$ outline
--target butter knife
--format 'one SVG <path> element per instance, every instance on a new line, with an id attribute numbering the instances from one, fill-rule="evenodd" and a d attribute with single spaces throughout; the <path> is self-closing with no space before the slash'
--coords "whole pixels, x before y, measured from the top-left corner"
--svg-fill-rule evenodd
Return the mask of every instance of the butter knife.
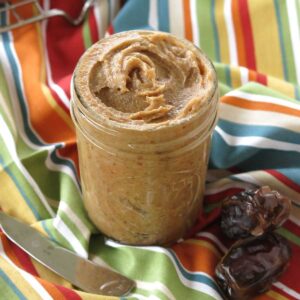
<path id="1" fill-rule="evenodd" d="M 83 258 L 68 250 L 59 246 L 55 243 L 42 235 L 35 229 L 9 216 L 0 211 L 0 223 L 3 230 L 7 237 L 35 259 L 83 291 L 104 295 L 117 296 L 123 296 L 129 293 L 135 285 L 133 281 L 117 273 L 88 260 Z"/>

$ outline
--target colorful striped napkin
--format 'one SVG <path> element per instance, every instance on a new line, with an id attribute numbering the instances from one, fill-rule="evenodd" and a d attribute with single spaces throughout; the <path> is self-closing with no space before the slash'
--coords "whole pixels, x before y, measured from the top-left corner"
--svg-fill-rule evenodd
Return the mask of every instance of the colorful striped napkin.
<path id="1" fill-rule="evenodd" d="M 0 206 L 3 211 L 28 223 L 65 247 L 81 255 L 108 266 L 135 280 L 138 287 L 125 299 L 166 299 L 191 300 L 222 299 L 215 281 L 214 267 L 231 243 L 221 235 L 219 224 L 220 202 L 226 196 L 254 186 L 269 185 L 290 197 L 293 203 L 293 211 L 291 217 L 278 232 L 289 240 L 293 253 L 291 263 L 286 273 L 273 285 L 271 290 L 257 299 L 264 300 L 300 299 L 300 44 L 300 1 L 293 0 L 129 0 L 122 4 L 118 1 L 98 0 L 81 26 L 73 27 L 59 16 L 40 23 L 26 26 L 0 35 Z M 69 87 L 73 70 L 81 54 L 108 31 L 110 34 L 128 29 L 152 29 L 166 31 L 191 40 L 205 51 L 214 62 L 219 78 L 221 95 L 220 120 L 214 132 L 204 210 L 192 232 L 190 238 L 170 248 L 154 247 L 132 247 L 105 240 L 95 229 L 88 219 L 82 205 L 74 127 L 69 114 Z M 32 259 L 0 232 L 0 299 L 89 299 L 94 300 L 109 298 L 89 294 L 73 289 L 70 284 Z M 62 8 L 74 16 L 79 15 L 83 2 L 78 1 L 43 0 L 44 8 Z M 29 5 L 20 12 L 24 17 L 34 15 L 35 9 Z M 0 17 L 1 26 L 14 16 L 2 13 Z"/>

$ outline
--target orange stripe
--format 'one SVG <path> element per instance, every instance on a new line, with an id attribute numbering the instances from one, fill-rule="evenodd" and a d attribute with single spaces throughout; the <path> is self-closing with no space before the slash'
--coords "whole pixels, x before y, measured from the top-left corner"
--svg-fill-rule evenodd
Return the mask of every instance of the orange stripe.
<path id="1" fill-rule="evenodd" d="M 238 61 L 240 66 L 244 66 L 247 67 L 246 52 L 244 40 L 244 36 L 242 30 L 242 26 L 240 18 L 240 11 L 238 5 L 238 1 L 232 1 L 232 6 L 233 20 L 235 32 L 237 48 L 238 52 Z"/>
<path id="2" fill-rule="evenodd" d="M 35 277 L 39 282 L 45 289 L 53 298 L 53 299 L 58 300 L 64 300 L 66 299 L 62 293 L 51 283 L 44 280 L 40 278 Z"/>
<path id="3" fill-rule="evenodd" d="M 249 69 L 249 81 L 257 81 L 257 76 L 255 71 Z"/>
<path id="4" fill-rule="evenodd" d="M 42 91 L 42 81 L 41 74 L 45 71 L 41 68 L 44 65 L 43 60 L 42 51 L 40 47 L 38 34 L 36 29 L 36 25 L 28 25 L 17 29 L 12 32 L 14 39 L 14 45 L 23 73 L 23 77 L 24 89 L 27 100 L 30 117 L 33 126 L 45 141 L 51 143 L 63 140 L 69 140 L 74 141 L 74 131 L 70 129 L 58 114 L 52 109 Z M 22 9 L 22 13 L 28 16 L 32 15 L 32 7 L 27 5 Z"/>
<path id="5" fill-rule="evenodd" d="M 184 17 L 185 27 L 185 38 L 191 41 L 193 40 L 192 26 L 191 22 L 190 5 L 190 0 L 183 0 Z"/>
<path id="6" fill-rule="evenodd" d="M 255 297 L 254 300 L 274 300 L 274 298 L 270 296 L 266 293 L 265 294 Z"/>
<path id="7" fill-rule="evenodd" d="M 221 99 L 222 102 L 225 103 L 231 104 L 235 106 L 247 109 L 255 110 L 259 110 L 276 112 L 295 116 L 300 117 L 300 111 L 295 110 L 291 108 L 282 106 L 280 105 L 270 103 L 258 102 L 254 102 L 230 96 L 226 96 Z"/>
<path id="8" fill-rule="evenodd" d="M 218 262 L 220 258 L 215 255 L 211 250 L 198 244 L 194 244 L 180 243 L 172 247 L 181 263 L 184 267 L 190 271 L 195 272 L 199 271 L 204 272 L 212 276 L 214 276 L 215 271 L 215 267 Z"/>

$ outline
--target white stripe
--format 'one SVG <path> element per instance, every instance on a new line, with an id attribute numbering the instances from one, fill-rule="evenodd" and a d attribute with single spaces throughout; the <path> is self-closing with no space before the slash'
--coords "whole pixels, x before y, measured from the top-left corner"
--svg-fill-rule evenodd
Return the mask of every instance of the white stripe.
<path id="1" fill-rule="evenodd" d="M 82 257 L 87 258 L 88 256 L 88 254 L 86 250 L 84 249 L 82 245 L 78 239 L 74 234 L 66 225 L 60 217 L 61 216 L 57 215 L 54 220 L 53 223 L 53 225 L 56 229 L 69 243 L 72 247 L 75 253 L 76 253 Z"/>
<path id="2" fill-rule="evenodd" d="M 2 116 L 0 114 L 0 134 L 3 138 L 3 140 L 7 148 L 10 152 L 10 154 L 14 162 L 18 168 L 24 176 L 29 184 L 32 188 L 41 201 L 51 217 L 52 217 L 56 216 L 54 212 L 47 201 L 46 197 L 44 195 L 35 181 L 31 176 L 27 170 L 23 165 L 20 160 L 17 154 L 15 146 L 15 142 Z"/>
<path id="3" fill-rule="evenodd" d="M 297 81 L 299 85 L 300 83 L 300 35 L 298 19 L 297 12 L 296 0 L 288 0 L 290 1 L 286 1 L 288 16 L 291 38 L 292 46 L 294 57 L 294 64 L 296 71 Z"/>
<path id="4" fill-rule="evenodd" d="M 228 249 L 224 246 L 216 236 L 208 232 L 200 232 L 196 234 L 196 236 L 203 237 L 205 237 L 211 240 L 216 244 L 217 244 L 219 248 L 220 248 L 223 253 L 226 253 Z"/>
<path id="5" fill-rule="evenodd" d="M 249 72 L 248 68 L 243 67 L 239 67 L 240 71 L 241 79 L 241 84 L 244 85 L 249 82 Z"/>
<path id="6" fill-rule="evenodd" d="M 70 221 L 71 222 L 77 227 L 82 234 L 86 241 L 87 240 L 88 242 L 90 235 L 90 231 L 87 227 L 78 216 L 69 206 L 66 202 L 65 200 L 61 199 L 60 201 L 59 208 L 58 212 L 63 211 L 68 217 Z"/>
<path id="7" fill-rule="evenodd" d="M 57 164 L 53 162 L 50 156 L 52 151 L 56 151 L 55 149 L 54 149 L 50 152 L 49 150 L 45 163 L 46 166 L 49 170 L 64 173 L 69 176 L 72 180 L 77 189 L 78 193 L 81 194 L 78 182 L 76 177 L 73 171 L 68 165 L 64 164 Z M 56 156 L 61 158 L 61 159 L 66 160 L 72 163 L 73 167 L 74 166 L 73 161 L 70 160 L 64 157 L 63 159 L 57 152 L 56 152 Z M 53 144 L 54 146 L 56 145 L 54 144 Z"/>
<path id="8" fill-rule="evenodd" d="M 110 20 L 112 23 L 114 19 L 116 15 L 117 15 L 120 8 L 120 0 L 110 0 Z"/>
<path id="9" fill-rule="evenodd" d="M 128 296 L 128 297 L 139 300 L 149 300 L 148 296 L 145 296 L 140 294 L 134 293 L 130 293 Z"/>
<path id="10" fill-rule="evenodd" d="M 270 96 L 264 95 L 253 94 L 238 90 L 234 90 L 226 94 L 225 96 L 232 96 L 255 102 L 262 102 L 275 104 L 291 108 L 300 111 L 300 105 L 297 103 L 291 102 L 291 101 L 278 98 Z"/>
<path id="11" fill-rule="evenodd" d="M 220 115 L 220 119 L 226 120 L 235 123 L 239 124 L 252 125 L 257 125 L 270 126 L 282 128 L 292 131 L 300 133 L 300 118 L 295 116 L 289 115 L 287 119 L 286 115 L 278 112 L 263 111 L 247 109 L 241 108 L 237 106 L 226 103 L 221 102 L 219 111 Z"/>
<path id="12" fill-rule="evenodd" d="M 178 37 L 184 38 L 185 36 L 185 32 L 184 15 L 183 4 L 182 0 L 168 0 L 169 6 L 168 4 L 169 10 L 170 32 Z"/>
<path id="13" fill-rule="evenodd" d="M 241 180 L 245 182 L 250 183 L 257 186 L 261 186 L 263 184 L 260 181 L 255 178 L 256 177 L 251 176 L 251 172 L 247 172 L 249 173 L 244 173 L 236 174 L 232 175 L 233 177 Z"/>
<path id="14" fill-rule="evenodd" d="M 149 15 L 148 20 L 149 26 L 153 28 L 154 30 L 158 30 L 159 29 L 158 20 L 157 2 L 157 1 L 158 0 L 153 0 L 149 1 Z"/>
<path id="15" fill-rule="evenodd" d="M 69 99 L 66 94 L 64 90 L 57 84 L 53 81 L 51 67 L 49 61 L 48 52 L 46 42 L 46 30 L 48 22 L 47 18 L 41 23 L 42 33 L 42 41 L 44 52 L 45 65 L 48 82 L 49 85 L 52 90 L 54 90 L 61 100 L 65 107 L 69 109 Z M 44 8 L 47 12 L 50 9 L 49 0 L 45 0 L 44 3 Z"/>
<path id="16" fill-rule="evenodd" d="M 170 300 L 176 300 L 176 299 L 172 293 L 165 285 L 160 282 L 156 281 L 157 282 L 151 282 L 139 281 L 137 280 L 136 282 L 137 288 L 141 288 L 142 289 L 151 291 L 155 290 L 159 290 L 161 292 Z"/>
<path id="17" fill-rule="evenodd" d="M 108 14 L 106 13 L 108 10 L 108 0 L 103 1 L 101 0 L 96 0 L 94 6 L 94 11 L 95 17 L 97 24 L 99 36 L 97 37 L 102 38 L 103 38 L 108 27 Z"/>
<path id="18" fill-rule="evenodd" d="M 224 3 L 224 15 L 226 26 L 228 38 L 229 49 L 230 57 L 230 61 L 231 65 L 236 66 L 238 66 L 238 61 L 237 50 L 235 34 L 233 23 L 232 12 L 231 8 L 232 4 L 232 0 L 225 0 Z"/>
<path id="19" fill-rule="evenodd" d="M 133 248 L 142 250 L 146 250 L 165 254 L 171 261 L 182 284 L 192 289 L 200 291 L 209 295 L 213 297 L 218 300 L 221 300 L 222 298 L 218 292 L 214 289 L 208 285 L 187 279 L 184 277 L 178 267 L 176 262 L 173 257 L 167 249 L 161 247 L 153 246 L 142 246 L 138 247 L 134 246 L 125 246 L 114 241 L 110 240 L 106 240 L 106 244 L 109 246 L 116 248 Z M 205 273 L 201 272 L 193 272 L 187 271 L 181 264 L 181 267 L 191 274 L 200 274 L 211 279 L 213 282 L 214 280 L 212 277 Z"/>
<path id="20" fill-rule="evenodd" d="M 199 27 L 197 19 L 197 13 L 196 0 L 190 0 L 190 9 L 191 21 L 193 37 L 193 41 L 195 45 L 201 47 L 200 42 L 201 42 L 200 35 Z"/>
<path id="21" fill-rule="evenodd" d="M 288 287 L 280 282 L 277 282 L 273 283 L 273 285 L 282 290 L 286 293 L 293 297 L 297 299 L 300 299 L 300 294 L 293 290 Z"/>
<path id="22" fill-rule="evenodd" d="M 51 300 L 53 299 L 44 288 L 35 278 L 34 276 L 29 273 L 28 273 L 17 266 L 11 260 L 6 254 L 3 247 L 1 239 L 0 240 L 0 255 L 13 267 L 18 271 L 21 275 L 29 284 L 39 295 L 43 300 Z"/>
<path id="23" fill-rule="evenodd" d="M 255 136 L 234 136 L 227 133 L 218 126 L 216 126 L 215 131 L 219 133 L 219 134 L 228 145 L 235 146 L 248 146 L 263 149 L 270 149 L 286 151 L 292 151 L 299 152 L 300 154 L 300 145 L 270 139 L 265 137 Z"/>

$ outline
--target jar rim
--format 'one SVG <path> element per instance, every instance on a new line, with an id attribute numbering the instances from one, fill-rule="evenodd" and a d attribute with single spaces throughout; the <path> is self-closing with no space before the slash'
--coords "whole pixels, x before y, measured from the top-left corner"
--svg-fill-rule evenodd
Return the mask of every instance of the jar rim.
<path id="1" fill-rule="evenodd" d="M 100 123 L 104 125 L 109 126 L 116 130 L 121 130 L 140 131 L 144 132 L 151 131 L 156 131 L 161 130 L 165 128 L 174 128 L 193 121 L 195 119 L 205 113 L 206 109 L 200 109 L 193 113 L 185 116 L 179 119 L 174 119 L 159 123 L 146 123 L 140 124 L 134 123 L 120 122 L 106 117 L 88 108 L 85 104 L 75 84 L 74 79 L 76 76 L 76 72 L 81 60 L 85 54 L 83 54 L 78 63 L 71 80 L 71 100 L 74 104 L 79 105 L 81 111 L 89 120 L 96 127 L 101 126 Z M 205 100 L 201 107 L 213 105 L 217 108 L 217 99 L 215 104 L 211 102 L 216 98 L 216 93 L 218 93 L 218 84 L 215 67 L 212 62 L 206 54 L 198 47 L 191 42 L 187 40 L 182 38 L 177 37 L 175 38 L 181 41 L 190 44 L 198 50 L 212 69 L 214 75 L 212 79 L 212 87 L 205 96 Z M 129 32 L 134 32 L 151 33 L 154 31 L 148 30 L 130 30 Z M 216 113 L 213 113 L 211 117 L 214 120 Z M 160 32 L 167 35 L 173 35 L 169 33 L 165 32 Z M 125 32 L 121 32 L 114 34 L 117 35 Z"/>

